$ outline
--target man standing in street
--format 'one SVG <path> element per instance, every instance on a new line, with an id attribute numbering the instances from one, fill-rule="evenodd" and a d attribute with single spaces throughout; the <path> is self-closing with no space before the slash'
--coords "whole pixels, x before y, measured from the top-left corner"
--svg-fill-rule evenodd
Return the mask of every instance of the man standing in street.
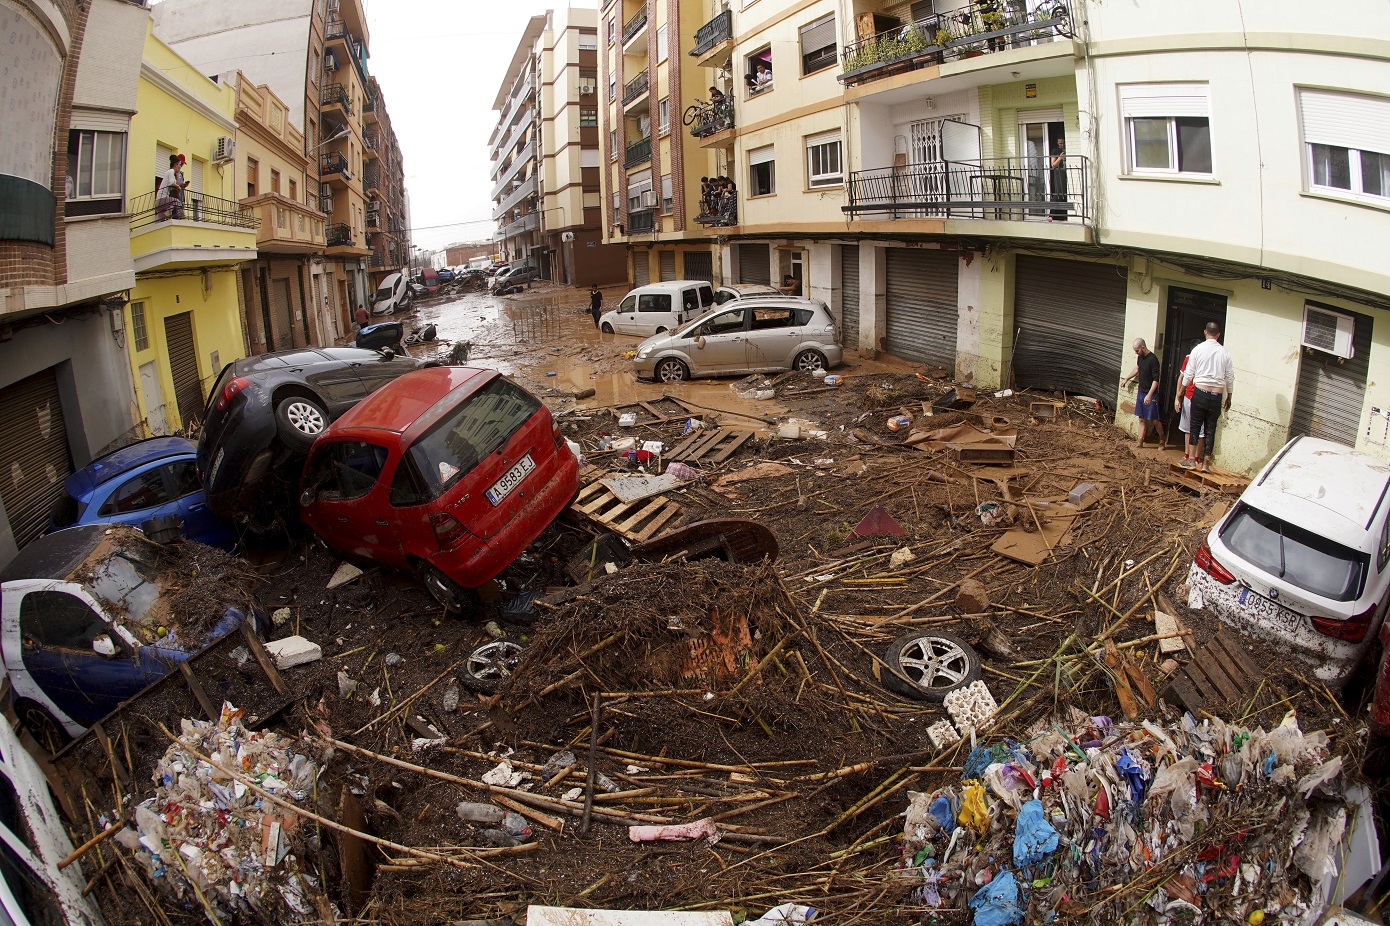
<path id="1" fill-rule="evenodd" d="M 1194 386 L 1191 402 L 1190 436 L 1194 447 L 1194 461 L 1184 461 L 1184 468 L 1191 468 L 1196 465 L 1204 472 L 1208 471 L 1210 459 L 1214 451 L 1214 438 L 1218 419 L 1222 410 L 1229 411 L 1234 381 L 1233 363 L 1230 354 L 1220 341 L 1221 329 L 1217 322 L 1208 322 L 1204 328 L 1205 340 L 1191 351 L 1187 368 L 1184 372 L 1175 409 L 1180 411 L 1182 394 L 1190 383 Z"/>
<path id="2" fill-rule="evenodd" d="M 1158 447 L 1162 448 L 1165 437 L 1158 397 L 1160 362 L 1154 353 L 1148 349 L 1145 340 L 1136 337 L 1132 345 L 1138 359 L 1136 369 L 1125 378 L 1124 384 L 1133 379 L 1137 380 L 1135 411 L 1140 426 L 1138 448 L 1144 447 L 1150 424 L 1154 425 L 1158 434 Z"/>
<path id="3" fill-rule="evenodd" d="M 599 321 L 601 314 L 603 296 L 596 283 L 592 286 L 590 294 L 590 304 L 589 311 L 593 319 L 596 329 L 599 325 Z"/>

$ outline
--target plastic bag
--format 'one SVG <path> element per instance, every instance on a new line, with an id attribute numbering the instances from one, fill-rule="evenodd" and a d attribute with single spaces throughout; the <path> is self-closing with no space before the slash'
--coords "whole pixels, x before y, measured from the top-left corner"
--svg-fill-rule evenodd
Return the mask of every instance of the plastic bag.
<path id="1" fill-rule="evenodd" d="M 1019 890 L 1017 881 L 1011 872 L 1005 871 L 995 877 L 970 900 L 969 906 L 975 911 L 974 926 L 1012 926 L 1022 921 L 1023 911 L 1019 904 Z"/>
<path id="2" fill-rule="evenodd" d="M 1014 842 L 1013 855 L 1015 864 L 1021 866 L 1039 864 L 1057 849 L 1059 842 L 1059 835 L 1047 820 L 1041 801 L 1035 799 L 1027 802 L 1023 805 L 1018 818 Z"/>
<path id="3" fill-rule="evenodd" d="M 961 825 L 969 827 L 982 835 L 988 831 L 990 824 L 990 815 L 987 803 L 985 786 L 977 780 L 965 786 L 957 819 Z"/>

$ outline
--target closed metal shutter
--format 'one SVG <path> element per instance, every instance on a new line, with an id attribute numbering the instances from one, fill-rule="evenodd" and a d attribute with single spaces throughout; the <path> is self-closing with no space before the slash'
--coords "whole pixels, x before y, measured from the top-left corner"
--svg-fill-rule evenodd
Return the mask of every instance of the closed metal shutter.
<path id="1" fill-rule="evenodd" d="M 649 252 L 633 250 L 633 288 L 647 285 L 651 282 L 650 275 Z"/>
<path id="2" fill-rule="evenodd" d="M 173 150 L 161 144 L 157 144 L 155 158 L 155 176 L 157 183 L 151 189 L 159 188 L 162 189 L 162 182 L 167 172 L 170 168 L 168 159 L 173 155 Z M 142 193 L 145 191 L 137 191 Z"/>
<path id="3" fill-rule="evenodd" d="M 955 253 L 923 249 L 891 248 L 887 250 L 886 325 L 887 350 L 900 358 L 939 366 L 954 375 L 958 321 L 958 259 Z"/>
<path id="4" fill-rule="evenodd" d="M 738 277 L 737 282 L 771 284 L 770 252 L 768 244 L 738 244 Z"/>
<path id="5" fill-rule="evenodd" d="M 183 313 L 165 318 L 165 331 L 178 414 L 177 424 L 180 429 L 187 429 L 190 423 L 200 420 L 204 405 L 202 388 L 198 371 L 196 349 L 193 337 L 190 313 Z"/>
<path id="6" fill-rule="evenodd" d="M 842 292 L 841 297 L 841 323 L 843 348 L 859 349 L 859 287 L 860 283 L 859 268 L 859 245 L 844 245 L 840 247 Z"/>
<path id="7" fill-rule="evenodd" d="M 73 471 L 55 372 L 51 368 L 0 390 L 0 496 L 16 546 L 21 548 L 41 534 L 48 523 L 50 510 L 63 493 L 63 481 Z"/>
<path id="8" fill-rule="evenodd" d="M 1121 364 L 1126 363 L 1124 337 L 1126 282 L 1122 267 L 1020 255 L 1016 261 L 1014 330 L 1008 333 L 1011 340 L 1017 339 L 1012 373 L 1017 387 L 1057 390 L 1088 395 L 1110 405 L 1118 394 Z"/>
<path id="9" fill-rule="evenodd" d="M 704 280 L 712 283 L 714 278 L 712 267 L 713 263 L 711 254 L 707 251 L 687 251 L 684 255 L 684 265 L 685 279 L 698 280 Z"/>
<path id="10" fill-rule="evenodd" d="M 296 346 L 290 292 L 290 281 L 286 279 L 273 279 L 271 283 L 271 294 L 272 310 L 275 321 L 275 342 L 286 348 Z"/>
<path id="11" fill-rule="evenodd" d="M 1328 307 L 1332 311 L 1350 315 L 1356 320 L 1353 341 L 1353 356 L 1344 360 L 1324 352 L 1305 348 L 1302 353 L 1296 395 L 1290 422 L 1289 438 L 1306 435 L 1355 446 L 1362 412 L 1372 336 L 1372 319 L 1368 316 Z"/>
<path id="12" fill-rule="evenodd" d="M 677 279 L 676 270 L 676 253 L 673 251 L 662 251 L 659 258 L 660 274 L 660 280 L 667 281 Z"/>

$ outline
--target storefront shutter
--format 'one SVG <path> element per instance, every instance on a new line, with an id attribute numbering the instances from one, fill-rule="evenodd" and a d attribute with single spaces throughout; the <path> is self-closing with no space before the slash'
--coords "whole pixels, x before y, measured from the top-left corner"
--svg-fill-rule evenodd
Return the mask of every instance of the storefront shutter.
<path id="1" fill-rule="evenodd" d="M 687 251 L 684 255 L 684 279 L 703 280 L 713 283 L 712 258 L 709 251 Z"/>
<path id="2" fill-rule="evenodd" d="M 736 282 L 771 284 L 770 252 L 768 244 L 764 243 L 738 245 L 738 278 Z"/>
<path id="3" fill-rule="evenodd" d="M 1013 338 L 1016 343 L 1013 367 L 1014 387 L 1054 390 L 1088 395 L 1109 404 L 1117 399 L 1121 366 L 1133 360 L 1126 356 L 1124 341 L 1126 285 L 1123 267 L 1022 255 L 1016 261 Z"/>
<path id="4" fill-rule="evenodd" d="M 1360 426 L 1371 345 L 1373 321 L 1369 316 L 1326 307 L 1329 311 L 1354 316 L 1353 357 L 1343 359 L 1321 351 L 1304 348 L 1301 355 L 1296 395 L 1290 422 L 1289 437 L 1307 435 L 1355 446 Z"/>
<path id="5" fill-rule="evenodd" d="M 51 508 L 63 494 L 63 481 L 73 471 L 55 370 L 49 369 L 0 390 L 0 497 L 16 546 L 21 547 L 42 534 L 48 523 Z"/>
<path id="6" fill-rule="evenodd" d="M 650 275 L 649 252 L 642 250 L 633 250 L 633 286 L 636 287 L 648 285 L 651 281 Z"/>
<path id="7" fill-rule="evenodd" d="M 843 347 L 851 349 L 859 349 L 859 245 L 842 245 L 840 249 L 842 290 L 841 295 L 841 325 Z"/>
<path id="8" fill-rule="evenodd" d="M 915 248 L 889 248 L 887 253 L 886 322 L 887 350 L 898 357 L 943 368 L 954 377 L 958 320 L 958 256 L 953 252 Z"/>
<path id="9" fill-rule="evenodd" d="M 202 387 L 198 371 L 196 349 L 192 332 L 191 313 L 183 313 L 165 318 L 165 334 L 178 412 L 177 427 L 185 430 L 191 423 L 201 420 L 204 405 Z"/>
<path id="10" fill-rule="evenodd" d="M 664 281 L 677 279 L 676 270 L 676 255 L 674 251 L 662 251 L 659 256 L 660 278 Z"/>

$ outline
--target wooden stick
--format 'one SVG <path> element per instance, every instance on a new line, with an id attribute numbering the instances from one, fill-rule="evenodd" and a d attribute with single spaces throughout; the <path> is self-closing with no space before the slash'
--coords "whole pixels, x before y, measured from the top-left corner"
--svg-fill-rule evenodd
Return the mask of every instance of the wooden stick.
<path id="1" fill-rule="evenodd" d="M 597 775 L 596 762 L 598 727 L 600 720 L 602 705 L 601 697 L 596 693 L 593 698 L 591 712 L 591 731 L 589 749 L 589 755 L 582 822 L 579 835 L 584 836 L 588 834 L 593 809 L 595 780 Z"/>
<path id="2" fill-rule="evenodd" d="M 354 736 L 360 735 L 380 722 L 396 715 L 407 709 L 409 705 L 462 664 L 465 660 L 458 660 L 441 673 L 410 696 L 399 702 L 390 709 L 354 732 Z"/>
<path id="3" fill-rule="evenodd" d="M 82 857 L 94 847 L 120 830 L 124 825 L 123 821 L 109 825 L 105 830 L 89 839 L 62 860 L 58 862 L 57 867 L 61 871 Z"/>

